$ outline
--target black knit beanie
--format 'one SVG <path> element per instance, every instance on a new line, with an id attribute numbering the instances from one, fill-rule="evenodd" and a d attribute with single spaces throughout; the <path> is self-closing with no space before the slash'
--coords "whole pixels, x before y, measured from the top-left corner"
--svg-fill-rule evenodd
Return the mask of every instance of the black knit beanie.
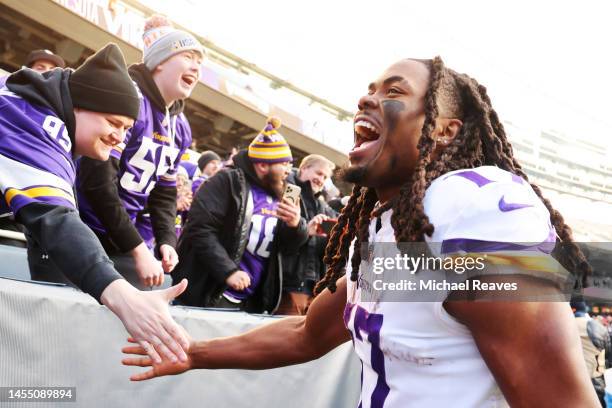
<path id="1" fill-rule="evenodd" d="M 128 74 L 124 57 L 117 44 L 110 43 L 90 57 L 72 73 L 69 79 L 69 87 L 74 107 L 81 108 L 96 112 L 101 112 L 121 115 L 137 119 L 139 111 L 140 103 L 137 89 Z"/>
<path id="2" fill-rule="evenodd" d="M 216 160 L 221 161 L 221 160 L 220 156 L 216 153 L 212 151 L 209 150 L 207 151 L 202 152 L 198 160 L 198 168 L 199 168 L 201 172 L 207 164 L 213 160 Z"/>

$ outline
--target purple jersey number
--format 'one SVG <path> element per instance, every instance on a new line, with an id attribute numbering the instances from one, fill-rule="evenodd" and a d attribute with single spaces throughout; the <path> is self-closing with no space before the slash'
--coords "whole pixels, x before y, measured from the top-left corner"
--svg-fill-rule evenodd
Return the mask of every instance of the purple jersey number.
<path id="1" fill-rule="evenodd" d="M 353 325 L 354 340 L 363 341 L 362 332 L 367 335 L 367 339 L 371 345 L 371 366 L 378 376 L 377 382 L 372 394 L 370 404 L 371 408 L 383 408 L 385 400 L 389 393 L 390 389 L 386 382 L 385 368 L 384 363 L 384 356 L 380 346 L 380 332 L 383 322 L 383 314 L 378 314 L 370 313 L 361 307 L 356 305 L 347 303 L 345 311 L 345 322 L 348 323 L 352 309 L 355 308 L 355 313 Z"/>

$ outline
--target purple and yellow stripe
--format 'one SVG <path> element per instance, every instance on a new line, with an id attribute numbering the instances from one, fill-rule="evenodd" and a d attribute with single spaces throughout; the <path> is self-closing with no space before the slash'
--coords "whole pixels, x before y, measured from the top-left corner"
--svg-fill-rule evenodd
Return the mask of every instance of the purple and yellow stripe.
<path id="1" fill-rule="evenodd" d="M 252 162 L 277 163 L 293 161 L 292 154 L 289 146 L 284 137 L 276 131 L 281 125 L 279 118 L 269 118 L 265 127 L 251 143 L 248 148 L 248 156 Z"/>
<path id="2" fill-rule="evenodd" d="M 35 202 L 40 202 L 57 205 L 65 206 L 71 208 L 76 208 L 74 198 L 72 194 L 60 188 L 49 186 L 34 186 L 22 189 L 12 188 L 5 189 L 4 196 L 7 205 L 15 212 L 25 205 Z"/>

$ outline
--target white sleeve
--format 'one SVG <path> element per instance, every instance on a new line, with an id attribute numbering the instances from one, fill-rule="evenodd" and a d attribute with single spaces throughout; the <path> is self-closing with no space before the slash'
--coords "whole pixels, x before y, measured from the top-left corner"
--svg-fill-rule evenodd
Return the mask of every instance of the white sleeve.
<path id="1" fill-rule="evenodd" d="M 551 280 L 564 290 L 573 287 L 573 278 L 551 255 L 556 243 L 556 233 L 550 222 L 550 214 L 541 200 L 526 181 L 515 175 L 492 166 L 456 171 L 435 180 L 427 191 L 424 203 L 426 212 L 435 229 L 433 236 L 426 238 L 430 251 L 437 256 L 456 258 L 460 257 L 485 259 L 487 273 L 512 275 L 519 274 Z"/>
<path id="2" fill-rule="evenodd" d="M 547 242 L 555 242 L 556 233 L 551 225 L 549 212 L 528 183 L 520 178 L 495 167 L 488 166 L 474 169 L 456 171 L 448 174 L 434 181 L 428 190 L 424 201 L 426 212 L 435 229 L 434 235 L 427 241 L 442 244 L 448 248 L 459 249 L 468 252 L 475 252 L 480 242 L 497 243 L 536 244 Z"/>

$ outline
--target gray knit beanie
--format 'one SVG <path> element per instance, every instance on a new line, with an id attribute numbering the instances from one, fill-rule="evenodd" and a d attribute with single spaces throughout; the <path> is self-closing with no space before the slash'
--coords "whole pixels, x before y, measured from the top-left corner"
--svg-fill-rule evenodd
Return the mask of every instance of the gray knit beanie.
<path id="1" fill-rule="evenodd" d="M 204 57 L 204 51 L 202 46 L 194 36 L 187 32 L 173 28 L 169 20 L 162 16 L 153 16 L 146 22 L 145 29 L 143 36 L 144 47 L 143 54 L 143 61 L 146 67 L 152 71 L 160 64 L 171 57 L 183 51 L 195 51 Z"/>

